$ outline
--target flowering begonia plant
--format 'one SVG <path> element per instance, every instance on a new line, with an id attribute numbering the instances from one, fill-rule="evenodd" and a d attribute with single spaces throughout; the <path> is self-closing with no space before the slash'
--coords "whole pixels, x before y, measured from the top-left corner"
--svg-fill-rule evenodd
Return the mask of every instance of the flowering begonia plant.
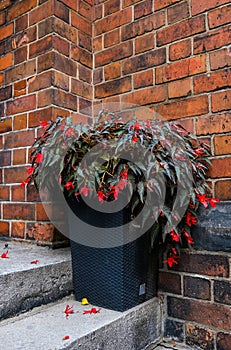
<path id="1" fill-rule="evenodd" d="M 44 133 L 38 137 L 33 145 L 31 166 L 27 167 L 28 175 L 27 179 L 23 181 L 22 185 L 32 182 L 37 186 L 52 186 L 48 179 L 48 174 L 53 167 L 58 166 L 59 182 L 63 191 L 76 196 L 77 202 L 80 197 L 97 196 L 100 204 L 118 199 L 125 189 L 132 194 L 130 206 L 131 217 L 136 216 L 142 210 L 144 203 L 148 202 L 142 217 L 142 222 L 151 217 L 156 221 L 151 228 L 151 246 L 158 236 L 167 253 L 166 263 L 170 266 L 177 264 L 181 244 L 190 246 L 194 243 L 190 233 L 191 226 L 195 225 L 197 221 L 196 211 L 200 203 L 207 208 L 210 204 L 213 208 L 219 200 L 215 198 L 208 198 L 209 187 L 205 177 L 208 168 L 210 152 L 208 146 L 199 142 L 197 138 L 188 132 L 179 123 L 153 120 L 134 120 L 124 121 L 116 115 L 108 114 L 106 120 L 97 120 L 94 125 L 73 124 L 71 118 L 65 118 L 58 117 L 54 122 L 42 122 L 41 125 L 44 129 Z M 84 161 L 85 157 L 90 152 L 91 166 L 87 166 Z M 112 152 L 108 151 L 111 145 Z M 167 225 L 168 229 L 164 229 Z"/>

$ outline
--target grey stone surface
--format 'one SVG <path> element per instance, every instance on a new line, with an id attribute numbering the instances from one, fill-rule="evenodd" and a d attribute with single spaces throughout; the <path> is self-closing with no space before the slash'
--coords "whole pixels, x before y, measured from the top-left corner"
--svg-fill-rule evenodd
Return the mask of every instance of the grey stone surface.
<path id="1" fill-rule="evenodd" d="M 34 307 L 54 301 L 70 294 L 73 290 L 72 281 L 72 276 L 70 250 L 69 248 L 64 248 L 52 250 L 47 247 L 39 247 L 35 245 L 9 242 L 8 253 L 10 259 L 0 259 L 0 319 L 2 319 L 31 309 Z M 0 242 L 1 250 L 0 256 L 2 254 L 5 242 Z M 35 260 L 39 260 L 38 264 L 30 264 Z"/>
<path id="2" fill-rule="evenodd" d="M 92 308 L 92 305 L 84 306 L 77 302 L 71 296 L 60 301 L 50 305 L 37 308 L 27 313 L 11 319 L 5 320 L 0 323 L 0 338 L 1 350 L 62 350 L 66 349 L 97 350 L 139 350 L 144 349 L 147 345 L 160 339 L 161 331 L 161 321 L 160 302 L 155 298 L 150 300 L 123 313 L 105 309 L 101 309 L 100 313 L 83 315 L 83 310 L 88 310 Z M 75 312 L 66 318 L 64 312 L 66 304 L 73 305 Z M 67 334 L 71 338 L 67 340 L 62 340 Z"/>

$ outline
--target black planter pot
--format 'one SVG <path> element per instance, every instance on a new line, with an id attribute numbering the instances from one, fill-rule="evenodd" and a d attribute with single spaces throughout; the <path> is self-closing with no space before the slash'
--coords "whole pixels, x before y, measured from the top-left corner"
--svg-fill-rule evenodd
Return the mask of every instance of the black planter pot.
<path id="1" fill-rule="evenodd" d="M 157 284 L 158 260 L 158 253 L 157 248 L 150 252 L 149 231 L 135 240 L 129 243 L 111 248 L 96 248 L 78 243 L 78 239 L 71 239 L 71 247 L 73 274 L 74 292 L 76 300 L 79 301 L 84 297 L 88 298 L 89 302 L 94 305 L 118 311 L 124 311 L 156 296 Z M 72 197 L 68 197 L 68 203 L 73 212 L 82 220 L 90 224 L 90 233 L 93 237 L 95 233 L 95 227 L 113 228 L 113 234 L 118 235 L 123 228 L 123 224 L 128 221 L 129 211 L 125 209 L 112 214 L 99 212 L 89 207 L 82 201 L 78 201 Z M 78 228 L 69 216 L 69 230 L 70 238 L 74 237 L 78 237 Z M 84 231 L 80 233 L 84 236 Z"/>

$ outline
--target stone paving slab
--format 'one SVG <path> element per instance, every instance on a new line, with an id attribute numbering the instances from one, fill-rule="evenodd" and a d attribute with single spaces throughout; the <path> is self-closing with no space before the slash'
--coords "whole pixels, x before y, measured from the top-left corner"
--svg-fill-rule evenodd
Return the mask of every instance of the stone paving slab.
<path id="1" fill-rule="evenodd" d="M 99 313 L 93 314 L 83 314 L 83 310 L 90 310 L 92 305 L 83 306 L 72 297 L 67 297 L 60 301 L 46 306 L 42 306 L 24 314 L 11 319 L 3 320 L 0 324 L 0 338 L 1 350 L 62 350 L 66 349 L 97 350 L 143 350 L 149 343 L 160 340 L 161 328 L 161 321 L 160 304 L 158 300 L 154 298 L 123 313 L 102 308 Z M 66 318 L 64 311 L 67 304 L 72 305 L 75 312 Z M 70 336 L 69 340 L 62 340 L 66 336 Z"/>

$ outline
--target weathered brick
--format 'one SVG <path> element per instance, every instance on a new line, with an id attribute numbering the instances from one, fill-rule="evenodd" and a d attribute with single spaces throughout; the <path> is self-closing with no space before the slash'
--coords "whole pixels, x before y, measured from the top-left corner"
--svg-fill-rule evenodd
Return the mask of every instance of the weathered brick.
<path id="1" fill-rule="evenodd" d="M 104 48 L 106 48 L 112 46 L 113 46 L 120 43 L 120 30 L 121 29 L 117 28 L 112 31 L 108 33 L 105 33 L 104 38 Z"/>
<path id="2" fill-rule="evenodd" d="M 0 88 L 0 101 L 5 101 L 11 98 L 12 96 L 12 87 L 11 85 L 9 86 L 5 86 L 7 87 Z"/>
<path id="3" fill-rule="evenodd" d="M 176 294 L 181 294 L 181 276 L 178 274 L 161 271 L 159 272 L 158 281 L 158 288 L 160 292 L 164 292 Z"/>
<path id="4" fill-rule="evenodd" d="M 215 115 L 202 117 L 197 119 L 196 124 L 196 131 L 197 135 L 203 135 L 230 132 L 231 130 L 231 114 L 229 113 L 224 113 L 222 114 L 217 114 Z"/>
<path id="5" fill-rule="evenodd" d="M 77 29 L 91 36 L 92 34 L 92 26 L 91 22 L 78 15 L 76 12 L 72 11 L 71 12 L 71 25 L 75 27 Z"/>
<path id="6" fill-rule="evenodd" d="M 228 90 L 212 94 L 212 100 L 211 98 L 212 106 L 212 110 L 213 112 L 217 112 L 225 110 L 230 110 L 231 106 L 231 89 Z"/>
<path id="7" fill-rule="evenodd" d="M 38 57 L 37 62 L 37 72 L 38 74 L 44 71 L 52 68 L 54 63 L 54 59 L 55 53 L 50 51 L 51 52 L 49 52 Z"/>
<path id="8" fill-rule="evenodd" d="M 53 39 L 53 46 L 54 50 L 56 50 L 61 53 L 67 56 L 69 55 L 69 43 L 65 40 L 57 36 L 54 36 Z"/>
<path id="9" fill-rule="evenodd" d="M 93 82 L 94 84 L 98 84 L 102 82 L 103 80 L 103 68 L 98 68 L 100 69 L 95 69 L 93 73 Z"/>
<path id="10" fill-rule="evenodd" d="M 226 88 L 231 87 L 231 69 L 225 69 L 225 70 L 213 72 L 209 74 L 206 74 L 198 76 L 193 79 L 194 93 L 196 94 L 204 92 L 208 92 L 212 91 Z"/>
<path id="11" fill-rule="evenodd" d="M 117 79 L 115 80 L 100 84 L 95 86 L 95 97 L 97 98 L 101 98 L 111 96 L 118 94 L 124 93 L 131 90 L 132 85 L 131 84 L 131 77 L 125 77 L 123 78 Z"/>
<path id="12" fill-rule="evenodd" d="M 80 80 L 88 82 L 89 84 L 92 83 L 92 70 L 88 68 L 81 65 L 79 65 L 77 69 L 78 71 L 79 78 Z"/>
<path id="13" fill-rule="evenodd" d="M 151 15 L 144 18 L 142 18 L 135 22 L 132 22 L 122 27 L 121 32 L 121 36 L 123 41 L 133 38 L 139 35 L 141 35 L 159 28 L 165 25 L 165 13 L 161 12 L 157 14 L 155 13 Z"/>
<path id="14" fill-rule="evenodd" d="M 191 39 L 187 39 L 174 44 L 173 44 L 169 46 L 169 57 L 170 61 L 173 61 L 188 57 L 191 55 Z"/>
<path id="15" fill-rule="evenodd" d="M 173 80 L 175 80 L 189 76 L 194 75 L 201 73 L 206 72 L 206 55 L 201 55 L 199 56 L 187 58 L 183 60 L 174 62 L 169 64 L 165 66 L 159 67 L 156 68 L 156 84 L 159 84 Z"/>
<path id="16" fill-rule="evenodd" d="M 69 10 L 67 6 L 61 2 L 55 1 L 54 8 L 54 15 L 58 17 L 67 23 L 69 23 Z"/>
<path id="17" fill-rule="evenodd" d="M 10 186 L 0 185 L 0 200 L 3 201 L 8 201 L 10 198 Z M 1 154 L 0 152 L 0 156 L 1 158 Z"/>
<path id="18" fill-rule="evenodd" d="M 208 172 L 208 176 L 209 176 L 212 178 L 218 178 L 231 177 L 231 157 L 228 157 L 224 158 L 216 158 L 211 160 L 212 165 L 211 166 Z"/>
<path id="19" fill-rule="evenodd" d="M 5 221 L 0 221 L 0 234 L 3 236 L 9 236 L 9 223 Z"/>
<path id="20" fill-rule="evenodd" d="M 121 75 L 121 64 L 120 62 L 116 62 L 111 64 L 110 64 L 105 67 L 104 70 L 104 76 L 106 81 L 109 80 L 116 79 L 114 78 L 119 78 Z"/>
<path id="21" fill-rule="evenodd" d="M 3 0 L 2 2 L 1 0 L 0 6 L 0 10 L 3 10 L 10 6 L 12 4 L 12 0 Z"/>
<path id="22" fill-rule="evenodd" d="M 208 16 L 209 26 L 210 28 L 214 28 L 225 24 L 230 23 L 231 13 L 231 6 L 230 4 L 228 5 L 223 7 L 210 12 L 209 12 Z"/>
<path id="23" fill-rule="evenodd" d="M 20 62 L 25 62 L 27 59 L 28 47 L 26 46 L 24 46 L 19 48 L 14 51 L 14 63 L 17 64 L 22 63 Z"/>
<path id="24" fill-rule="evenodd" d="M 13 54 L 11 53 L 9 53 L 4 56 L 0 57 L 0 64 L 1 70 L 4 70 L 12 66 L 13 64 Z"/>
<path id="25" fill-rule="evenodd" d="M 179 4 L 174 5 L 176 6 L 171 6 L 171 7 L 167 9 L 167 14 L 168 24 L 172 24 L 182 20 L 188 18 L 190 13 L 189 12 L 189 5 L 188 1 L 184 1 L 186 2 L 182 2 Z"/>
<path id="26" fill-rule="evenodd" d="M 53 28 L 54 18 L 52 17 L 48 17 L 50 18 L 47 18 L 43 21 L 39 23 L 38 24 L 38 38 L 42 38 L 42 37 L 47 35 L 53 32 Z"/>
<path id="27" fill-rule="evenodd" d="M 27 83 L 25 79 L 23 80 L 22 80 L 18 82 L 14 83 L 14 97 L 21 96 L 21 95 L 25 95 L 26 93 L 26 87 Z"/>
<path id="28" fill-rule="evenodd" d="M 8 117 L 9 118 L 0 119 L 0 133 L 2 133 L 7 132 L 12 130 L 12 118 Z"/>
<path id="29" fill-rule="evenodd" d="M 93 6 L 92 6 L 88 4 L 84 1 L 80 0 L 78 6 L 79 4 L 78 9 L 78 13 L 82 16 L 91 21 L 93 18 Z"/>
<path id="30" fill-rule="evenodd" d="M 77 10 L 77 4 L 76 0 L 61 0 L 65 5 L 73 9 L 73 10 Z"/>
<path id="31" fill-rule="evenodd" d="M 216 341 L 217 346 L 217 350 L 229 350 L 231 342 L 231 334 L 226 333 L 222 332 L 219 332 L 217 335 L 217 343 Z"/>
<path id="32" fill-rule="evenodd" d="M 6 219 L 13 219 L 15 220 L 19 219 L 30 220 L 34 220 L 35 216 L 34 213 L 35 209 L 34 208 L 34 204 L 29 204 L 22 203 L 18 204 L 4 204 L 3 207 L 3 217 Z"/>
<path id="33" fill-rule="evenodd" d="M 231 330 L 231 311 L 230 307 L 226 306 L 219 305 L 213 304 L 209 302 L 204 302 L 196 300 L 184 299 L 173 297 L 168 297 L 167 303 L 168 305 L 168 312 L 169 316 L 180 319 L 193 322 L 198 322 L 198 319 L 201 325 L 207 325 L 213 327 L 221 328 L 225 330 Z"/>
<path id="34" fill-rule="evenodd" d="M 210 53 L 210 65 L 212 70 L 214 70 L 225 67 L 231 66 L 231 56 L 227 48 L 224 48 Z"/>
<path id="35" fill-rule="evenodd" d="M 206 52 L 220 48 L 225 45 L 229 45 L 230 43 L 230 36 L 231 26 L 227 27 L 224 27 L 217 30 L 211 31 L 208 33 L 198 36 L 194 38 L 194 51 L 195 55 L 197 53 Z"/>
<path id="36" fill-rule="evenodd" d="M 210 300 L 211 298 L 211 292 L 210 287 L 211 289 L 210 281 L 207 279 L 198 277 L 184 276 L 184 295 L 187 297 L 193 298 L 206 300 Z"/>
<path id="37" fill-rule="evenodd" d="M 52 72 L 50 71 L 48 71 L 41 74 L 36 75 L 34 80 L 29 84 L 28 91 L 29 92 L 39 91 L 39 90 L 50 87 L 52 83 Z"/>
<path id="38" fill-rule="evenodd" d="M 171 5 L 180 1 L 182 0 L 155 0 L 154 3 L 154 7 L 155 11 L 162 9 Z"/>
<path id="39" fill-rule="evenodd" d="M 5 12 L 1 12 L 3 13 L 0 13 L 0 25 L 3 26 L 1 25 L 5 24 L 6 20 L 6 16 Z"/>
<path id="40" fill-rule="evenodd" d="M 42 224 L 37 222 L 35 223 L 27 223 L 26 228 L 26 238 L 29 239 L 38 241 L 43 242 L 52 242 L 54 238 L 54 226 L 51 224 L 44 223 Z"/>
<path id="41" fill-rule="evenodd" d="M 95 22 L 94 31 L 94 35 L 96 36 L 114 29 L 128 23 L 132 22 L 132 8 L 127 8 L 125 9 L 120 11 L 112 14 Z"/>
<path id="42" fill-rule="evenodd" d="M 93 64 L 93 59 L 92 54 L 87 51 L 84 49 L 77 46 L 72 46 L 71 51 L 71 58 L 90 68 L 92 68 Z"/>
<path id="43" fill-rule="evenodd" d="M 122 63 L 122 70 L 123 74 L 129 74 L 133 73 L 153 67 L 160 65 L 166 62 L 166 51 L 165 48 L 164 48 L 153 50 L 151 51 L 132 58 L 123 62 Z"/>
<path id="44" fill-rule="evenodd" d="M 53 80 L 52 85 L 56 87 L 60 88 L 66 91 L 69 91 L 69 77 L 66 75 L 57 71 L 54 71 L 53 76 Z"/>
<path id="45" fill-rule="evenodd" d="M 36 42 L 29 45 L 29 58 L 33 58 L 38 56 L 51 50 L 53 46 L 53 44 L 52 35 L 51 35 L 36 41 Z"/>
<path id="46" fill-rule="evenodd" d="M 36 206 L 36 220 L 41 221 L 49 221 L 49 217 L 47 216 L 46 212 L 42 203 L 37 203 Z M 48 205 L 46 203 L 46 209 L 48 209 Z"/>
<path id="47" fill-rule="evenodd" d="M 124 8 L 134 4 L 140 1 L 141 0 L 122 0 L 122 7 Z"/>
<path id="48" fill-rule="evenodd" d="M 192 94 L 192 86 L 190 78 L 185 78 L 187 79 L 173 81 L 168 83 L 168 97 L 171 98 L 175 98 L 188 96 Z"/>
<path id="49" fill-rule="evenodd" d="M 29 11 L 33 8 L 37 6 L 37 0 L 23 0 L 25 1 L 17 2 L 8 10 L 8 19 L 9 21 L 14 19 Z"/>
<path id="50" fill-rule="evenodd" d="M 13 165 L 17 165 L 26 164 L 26 150 L 25 148 L 23 149 L 19 149 L 13 150 Z"/>
<path id="51" fill-rule="evenodd" d="M 77 30 L 70 25 L 57 18 L 54 18 L 54 22 L 53 23 L 54 29 L 53 29 L 55 33 L 59 34 L 62 38 L 66 38 L 66 39 L 71 41 L 72 43 L 76 44 L 77 40 Z"/>
<path id="52" fill-rule="evenodd" d="M 172 339 L 180 341 L 178 342 L 183 342 L 184 340 L 185 330 L 184 323 L 182 322 L 177 321 L 173 319 L 174 320 L 166 318 L 165 317 L 164 326 L 164 337 L 172 340 Z"/>
<path id="53" fill-rule="evenodd" d="M 215 332 L 210 329 L 205 329 L 196 325 L 188 324 L 186 324 L 186 344 L 193 347 L 200 347 L 201 349 L 208 350 L 213 350 L 214 346 Z"/>
<path id="54" fill-rule="evenodd" d="M 12 224 L 12 237 L 19 238 L 24 238 L 25 227 L 25 223 L 23 222 L 17 221 L 13 221 Z"/>
<path id="55" fill-rule="evenodd" d="M 76 111 L 77 109 L 77 98 L 76 96 L 69 93 L 66 93 L 60 90 L 54 90 L 54 104 L 58 106 Z"/>
<path id="56" fill-rule="evenodd" d="M 12 197 L 12 201 L 18 202 L 22 202 L 25 201 L 25 187 L 24 187 L 20 185 L 12 185 L 11 188 Z"/>
<path id="57" fill-rule="evenodd" d="M 122 97 L 122 103 L 127 103 L 135 105 L 145 105 L 157 103 L 164 101 L 166 98 L 166 88 L 163 86 L 159 87 L 148 87 L 143 89 L 137 90 L 133 92 L 128 94 L 124 94 Z"/>
<path id="58" fill-rule="evenodd" d="M 71 84 L 71 91 L 72 93 L 78 95 L 76 96 L 81 96 L 88 99 L 92 99 L 93 97 L 93 89 L 92 85 L 88 84 L 89 83 L 84 82 L 74 79 L 72 79 Z"/>
<path id="59" fill-rule="evenodd" d="M 54 100 L 54 90 L 53 88 L 49 88 L 45 90 L 43 90 L 38 92 L 37 103 L 37 105 L 39 108 L 48 106 L 52 104 Z"/>
<path id="60" fill-rule="evenodd" d="M 37 23 L 46 18 L 52 15 L 54 10 L 53 9 L 53 2 L 54 1 L 50 0 L 48 1 L 47 1 L 43 4 L 39 6 L 33 10 L 29 13 L 29 26 L 30 26 Z M 55 1 L 54 6 L 57 6 L 57 1 Z"/>
<path id="61" fill-rule="evenodd" d="M 74 62 L 70 59 L 56 52 L 54 54 L 54 61 L 53 68 L 64 73 L 65 73 L 70 76 L 76 76 L 76 72 L 77 66 L 76 68 L 76 63 Z"/>
<path id="62" fill-rule="evenodd" d="M 6 103 L 6 115 L 11 115 L 16 114 L 34 109 L 35 109 L 36 105 L 36 96 L 34 95 L 30 95 L 28 96 L 24 96 L 16 99 L 12 101 Z"/>
<path id="63" fill-rule="evenodd" d="M 7 166 L 11 165 L 11 152 L 9 151 L 0 151 L 0 162 L 1 166 Z"/>
<path id="64" fill-rule="evenodd" d="M 30 146 L 33 144 L 35 135 L 34 134 L 34 130 L 24 130 L 26 131 L 13 132 L 6 135 L 5 136 L 5 146 L 7 149 L 14 148 L 22 147 L 26 146 Z"/>
<path id="65" fill-rule="evenodd" d="M 139 4 L 134 5 L 134 18 L 137 19 L 141 17 L 147 16 L 147 15 L 151 14 L 153 10 L 152 9 L 153 1 L 151 0 L 145 0 L 138 3 Z"/>
<path id="66" fill-rule="evenodd" d="M 95 3 L 92 17 L 92 21 L 95 22 L 97 20 L 102 18 L 103 9 L 103 5 L 102 4 L 96 5 Z"/>
<path id="67" fill-rule="evenodd" d="M 231 283 L 228 281 L 223 281 L 215 280 L 214 283 L 214 300 L 219 303 L 230 305 L 231 305 Z"/>
<path id="68" fill-rule="evenodd" d="M 158 30 L 157 35 L 157 45 L 160 46 L 188 37 L 198 33 L 204 32 L 206 30 L 205 23 L 205 19 L 204 15 L 201 15 L 201 16 L 185 20 L 181 22 L 165 28 Z"/>
<path id="69" fill-rule="evenodd" d="M 29 202 L 41 202 L 41 199 L 38 191 L 36 190 L 35 185 L 31 184 L 27 186 L 26 200 Z"/>
<path id="70" fill-rule="evenodd" d="M 133 46 L 131 41 L 130 41 L 126 43 L 123 43 L 112 48 L 109 48 L 100 52 L 95 54 L 95 67 L 99 67 L 115 61 L 121 60 L 132 55 L 133 51 Z"/>
<path id="71" fill-rule="evenodd" d="M 91 117 L 92 115 L 92 102 L 93 101 L 89 100 L 79 97 L 78 99 L 78 103 L 79 111 L 81 115 L 85 114 L 87 117 L 88 119 L 90 115 Z M 86 120 L 83 121 L 86 122 Z"/>
<path id="72" fill-rule="evenodd" d="M 97 52 L 102 50 L 103 48 L 103 36 L 101 36 L 103 35 L 99 36 L 93 39 L 93 52 Z"/>
<path id="73" fill-rule="evenodd" d="M 223 155 L 228 154 L 230 153 L 231 145 L 231 136 L 229 135 L 222 135 L 220 136 L 215 136 L 214 139 L 214 151 L 215 155 Z"/>
<path id="74" fill-rule="evenodd" d="M 30 76 L 33 76 L 36 70 L 36 65 L 35 58 L 34 60 L 28 61 L 20 64 L 6 71 L 5 74 L 6 83 L 9 84 L 15 81 L 24 79 Z"/>
<path id="75" fill-rule="evenodd" d="M 152 86 L 153 84 L 153 70 L 151 69 L 146 71 L 134 74 L 133 78 L 134 80 L 134 89 L 141 88 L 148 86 Z"/>
<path id="76" fill-rule="evenodd" d="M 14 33 L 14 28 L 13 23 L 11 23 L 9 24 L 4 26 L 0 28 L 0 40 L 2 40 L 10 36 Z"/>
<path id="77" fill-rule="evenodd" d="M 89 51 L 90 52 L 92 52 L 92 37 L 87 35 L 88 34 L 83 33 L 79 31 L 78 36 L 78 42 L 79 46 Z"/>
<path id="78" fill-rule="evenodd" d="M 221 199 L 219 200 L 227 201 L 225 200 L 230 200 L 231 196 L 231 180 L 220 180 L 215 182 L 215 197 Z"/>
<path id="79" fill-rule="evenodd" d="M 15 24 L 15 29 L 16 33 L 20 33 L 19 32 L 24 30 L 27 28 L 28 28 L 28 24 L 29 24 L 28 20 L 29 16 L 28 14 L 23 14 L 25 15 L 22 15 L 16 19 Z"/>
<path id="80" fill-rule="evenodd" d="M 141 36 L 135 39 L 135 53 L 141 53 L 147 51 L 148 51 L 154 48 L 155 44 L 154 43 L 154 33 L 148 33 L 148 34 Z"/>
<path id="81" fill-rule="evenodd" d="M 14 117 L 13 122 L 13 128 L 14 132 L 15 130 L 19 130 L 26 129 L 27 127 L 27 115 L 25 114 L 21 114 L 19 115 Z"/>
<path id="82" fill-rule="evenodd" d="M 191 3 L 192 10 L 192 14 L 193 16 L 206 11 L 210 9 L 212 9 L 223 4 L 229 3 L 231 1 L 229 0 L 206 0 L 200 1 L 196 0 L 192 0 Z"/>

